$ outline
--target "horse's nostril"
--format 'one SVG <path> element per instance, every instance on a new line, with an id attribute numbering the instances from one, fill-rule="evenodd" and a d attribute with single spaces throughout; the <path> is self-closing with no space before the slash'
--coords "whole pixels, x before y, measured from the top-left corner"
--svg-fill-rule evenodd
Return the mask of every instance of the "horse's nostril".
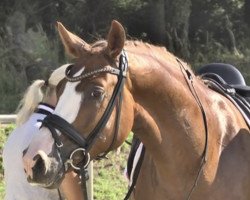
<path id="1" fill-rule="evenodd" d="M 33 168 L 32 169 L 34 174 L 39 173 L 44 174 L 46 173 L 46 169 L 45 162 L 40 154 L 37 154 L 33 159 L 35 162 L 35 164 Z"/>
<path id="2" fill-rule="evenodd" d="M 49 170 L 51 166 L 51 160 L 45 152 L 41 150 L 39 150 L 35 153 L 37 154 L 30 153 L 32 152 L 27 151 L 27 153 L 24 153 L 23 160 L 24 170 L 26 174 L 30 181 L 34 181 L 34 182 L 40 179 L 41 179 L 42 176 L 47 175 L 47 173 Z M 34 155 L 36 156 L 33 156 Z"/>

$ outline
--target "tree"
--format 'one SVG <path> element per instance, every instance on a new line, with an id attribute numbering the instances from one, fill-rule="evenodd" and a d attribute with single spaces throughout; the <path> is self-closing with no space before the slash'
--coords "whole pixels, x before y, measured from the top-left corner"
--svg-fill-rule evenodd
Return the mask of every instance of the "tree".
<path id="1" fill-rule="evenodd" d="M 166 40 L 166 29 L 165 24 L 166 26 L 165 15 L 165 0 L 150 0 L 149 3 L 149 33 L 151 42 L 158 44 L 165 44 Z"/>
<path id="2" fill-rule="evenodd" d="M 249 27 L 250 29 L 250 0 L 245 0 L 244 5 L 244 18 L 246 23 Z"/>
<path id="3" fill-rule="evenodd" d="M 172 41 L 173 45 L 173 50 L 175 54 L 181 57 L 186 59 L 189 58 L 190 43 L 189 42 L 189 29 L 190 23 L 189 25 L 191 10 L 191 0 L 165 0 L 165 19 L 167 27 L 166 34 L 167 35 L 171 36 Z M 172 45 L 170 44 L 166 44 L 166 46 Z"/>

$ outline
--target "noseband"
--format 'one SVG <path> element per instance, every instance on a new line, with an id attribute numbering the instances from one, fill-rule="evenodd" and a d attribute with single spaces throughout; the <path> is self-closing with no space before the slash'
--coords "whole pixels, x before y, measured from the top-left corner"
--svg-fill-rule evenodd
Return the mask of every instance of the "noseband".
<path id="1" fill-rule="evenodd" d="M 57 130 L 72 140 L 79 147 L 72 151 L 69 157 L 63 160 L 65 171 L 67 171 L 70 165 L 76 170 L 80 171 L 84 192 L 85 199 L 87 199 L 86 186 L 87 175 L 86 172 L 87 167 L 90 161 L 90 157 L 89 152 L 91 148 L 107 123 L 114 109 L 115 105 L 117 107 L 115 127 L 115 131 L 113 139 L 109 147 L 104 153 L 102 157 L 106 155 L 110 151 L 117 136 L 119 129 L 120 114 L 122 102 L 122 93 L 124 85 L 128 67 L 128 63 L 126 54 L 123 50 L 119 59 L 119 64 L 118 69 L 110 66 L 98 69 L 97 70 L 82 74 L 76 77 L 70 77 L 70 71 L 73 66 L 72 64 L 67 68 L 65 72 L 67 81 L 72 82 L 77 82 L 89 77 L 99 74 L 104 73 L 108 73 L 116 75 L 118 79 L 117 83 L 113 91 L 113 93 L 107 106 L 101 118 L 95 127 L 88 136 L 87 138 L 82 137 L 74 127 L 63 118 L 55 114 L 48 115 L 42 122 L 42 127 L 47 127 L 50 131 L 55 141 L 59 153 L 61 153 L 64 145 L 57 132 Z M 74 154 L 78 152 L 82 153 L 83 159 L 80 163 L 74 165 Z"/>

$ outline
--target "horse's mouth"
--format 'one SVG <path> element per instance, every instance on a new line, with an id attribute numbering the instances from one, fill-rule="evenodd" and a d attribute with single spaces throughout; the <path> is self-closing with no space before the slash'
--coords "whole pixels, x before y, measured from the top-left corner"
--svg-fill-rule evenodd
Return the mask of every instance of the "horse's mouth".
<path id="1" fill-rule="evenodd" d="M 63 170 L 60 170 L 57 176 L 56 175 L 53 181 L 52 181 L 48 184 L 42 187 L 49 189 L 55 189 L 59 188 L 60 185 L 63 180 L 64 176 L 64 174 Z"/>
<path id="2" fill-rule="evenodd" d="M 38 179 L 34 179 L 36 180 L 29 178 L 31 177 L 27 177 L 27 181 L 32 185 L 42 187 L 48 189 L 55 189 L 59 188 L 60 185 L 63 180 L 64 176 L 64 167 L 60 168 L 56 174 L 57 175 L 54 175 L 50 176 L 50 173 L 49 173 Z"/>

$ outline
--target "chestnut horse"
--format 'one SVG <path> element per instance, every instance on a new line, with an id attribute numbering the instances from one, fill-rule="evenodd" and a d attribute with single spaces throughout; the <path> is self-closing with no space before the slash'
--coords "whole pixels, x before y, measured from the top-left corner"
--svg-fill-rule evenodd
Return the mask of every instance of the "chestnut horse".
<path id="1" fill-rule="evenodd" d="M 94 159 L 121 145 L 132 130 L 145 146 L 146 152 L 132 197 L 137 200 L 161 200 L 170 199 L 177 200 L 188 199 L 199 200 L 203 199 L 220 200 L 224 199 L 231 200 L 239 199 L 244 200 L 250 199 L 250 131 L 241 114 L 228 99 L 208 88 L 200 78 L 195 77 L 190 67 L 163 48 L 138 41 L 125 41 L 125 30 L 119 22 L 113 21 L 107 37 L 107 41 L 98 41 L 92 44 L 87 43 L 66 29 L 62 24 L 58 22 L 58 30 L 63 43 L 68 54 L 75 58 L 75 64 L 66 70 L 67 78 L 61 81 L 57 86 L 58 103 L 55 109 L 54 118 L 46 120 L 37 137 L 31 144 L 23 158 L 30 182 L 35 182 L 45 187 L 49 185 L 56 185 L 67 169 L 66 165 L 70 162 L 80 163 L 89 155 L 90 159 Z M 78 153 L 73 159 L 68 159 L 72 152 L 81 145 L 82 154 Z M 60 123 L 70 125 L 70 134 L 66 134 L 67 129 L 60 129 Z M 38 169 L 43 170 L 44 176 L 35 176 Z M 43 157 L 39 159 L 39 152 L 43 152 Z M 58 119 L 59 125 L 52 127 Z M 107 108 L 113 107 L 107 115 Z M 124 55 L 123 48 L 128 55 Z M 129 63 L 126 67 L 126 58 Z M 123 86 L 122 80 L 126 80 Z M 47 121 L 53 120 L 52 124 Z M 36 162 L 42 159 L 43 162 Z"/>

